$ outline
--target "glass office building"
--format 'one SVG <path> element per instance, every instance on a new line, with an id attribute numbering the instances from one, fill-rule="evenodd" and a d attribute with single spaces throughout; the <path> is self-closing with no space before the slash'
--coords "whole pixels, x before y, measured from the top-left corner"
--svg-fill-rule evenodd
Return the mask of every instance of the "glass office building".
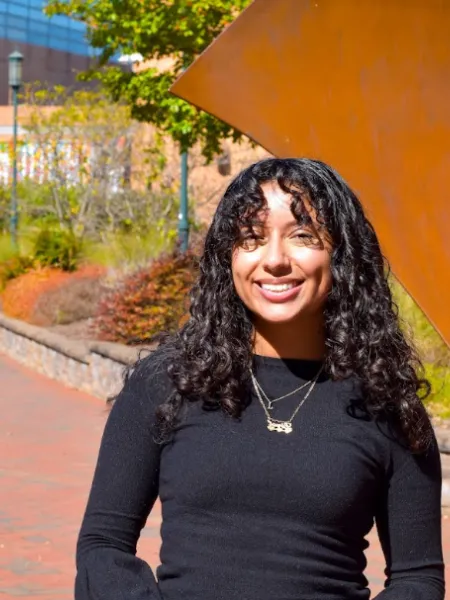
<path id="1" fill-rule="evenodd" d="M 64 16 L 55 16 L 50 19 L 43 12 L 44 0 L 0 0 L 0 38 L 16 42 L 40 46 L 60 51 L 83 56 L 93 56 L 93 51 L 85 40 L 85 28 L 84 24 L 74 21 Z"/>
<path id="2" fill-rule="evenodd" d="M 18 50 L 23 54 L 23 82 L 38 82 L 50 85 L 62 85 L 73 89 L 87 86 L 77 80 L 77 74 L 87 70 L 92 64 L 92 59 L 100 53 L 91 47 L 85 39 L 86 29 L 84 24 L 63 16 L 48 17 L 44 14 L 45 0 L 0 0 L 0 106 L 10 104 L 10 91 L 8 85 L 8 57 L 11 52 Z"/>

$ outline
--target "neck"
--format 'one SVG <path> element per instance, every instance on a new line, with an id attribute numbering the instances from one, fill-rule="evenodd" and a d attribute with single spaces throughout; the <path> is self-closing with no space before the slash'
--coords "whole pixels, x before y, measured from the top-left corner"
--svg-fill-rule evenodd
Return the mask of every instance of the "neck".
<path id="1" fill-rule="evenodd" d="M 288 358 L 310 360 L 323 360 L 325 353 L 325 337 L 322 319 L 318 320 L 310 317 L 300 324 L 296 323 L 274 324 L 265 322 L 255 323 L 254 335 L 254 352 L 259 355 L 280 358 Z"/>

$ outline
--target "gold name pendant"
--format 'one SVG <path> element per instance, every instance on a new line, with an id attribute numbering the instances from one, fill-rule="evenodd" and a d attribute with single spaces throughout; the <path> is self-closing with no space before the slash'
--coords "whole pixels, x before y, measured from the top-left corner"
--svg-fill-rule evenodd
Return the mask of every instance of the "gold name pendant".
<path id="1" fill-rule="evenodd" d="M 283 422 L 277 423 L 270 421 L 267 422 L 267 427 L 269 431 L 273 431 L 283 433 L 289 434 L 293 431 L 292 424 L 289 422 Z"/>

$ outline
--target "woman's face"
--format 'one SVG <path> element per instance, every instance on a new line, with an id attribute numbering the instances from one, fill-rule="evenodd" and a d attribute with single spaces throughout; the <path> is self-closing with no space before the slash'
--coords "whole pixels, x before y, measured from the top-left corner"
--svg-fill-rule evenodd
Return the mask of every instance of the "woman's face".
<path id="1" fill-rule="evenodd" d="M 290 209 L 292 197 L 281 190 L 275 181 L 261 185 L 267 202 L 267 210 L 261 216 L 261 223 L 251 232 L 243 231 L 243 241 L 234 250 L 232 262 L 232 271 L 235 288 L 242 301 L 253 314 L 256 323 L 261 320 L 267 323 L 284 323 L 296 321 L 306 316 L 316 316 L 322 313 L 332 282 L 330 266 L 331 258 L 330 245 L 314 226 L 300 225 L 296 220 Z M 314 214 L 305 206 L 315 224 Z"/>

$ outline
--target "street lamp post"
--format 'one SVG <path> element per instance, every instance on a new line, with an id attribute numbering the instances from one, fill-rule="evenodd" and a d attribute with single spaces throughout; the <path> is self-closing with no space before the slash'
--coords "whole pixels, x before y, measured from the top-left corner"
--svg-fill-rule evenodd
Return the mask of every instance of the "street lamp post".
<path id="1" fill-rule="evenodd" d="M 186 252 L 188 249 L 189 233 L 188 206 L 188 152 L 181 152 L 181 174 L 180 197 L 180 202 L 179 223 L 178 228 L 180 245 L 182 252 Z"/>
<path id="2" fill-rule="evenodd" d="M 13 146 L 12 169 L 11 207 L 10 224 L 10 231 L 12 244 L 17 247 L 18 206 L 17 208 L 17 133 L 18 93 L 22 83 L 22 69 L 23 57 L 20 52 L 16 51 L 9 55 L 9 85 L 12 91 L 13 113 Z"/>

